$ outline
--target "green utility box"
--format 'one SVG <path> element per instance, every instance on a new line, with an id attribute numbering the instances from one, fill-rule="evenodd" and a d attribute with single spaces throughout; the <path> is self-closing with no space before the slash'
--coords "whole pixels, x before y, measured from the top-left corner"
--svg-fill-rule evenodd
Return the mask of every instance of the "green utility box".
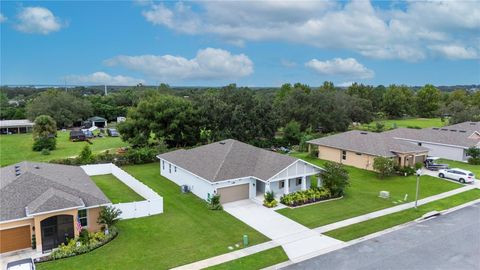
<path id="1" fill-rule="evenodd" d="M 248 235 L 244 234 L 246 235 L 243 235 L 243 244 L 245 247 L 248 246 Z"/>

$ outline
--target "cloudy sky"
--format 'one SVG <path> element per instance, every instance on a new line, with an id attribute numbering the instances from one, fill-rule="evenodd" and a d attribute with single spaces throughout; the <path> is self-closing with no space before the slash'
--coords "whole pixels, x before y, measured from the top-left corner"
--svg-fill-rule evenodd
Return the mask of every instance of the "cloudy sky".
<path id="1" fill-rule="evenodd" d="M 232 83 L 248 86 L 277 86 L 287 82 L 302 82 L 316 87 L 326 80 L 332 81 L 337 85 L 347 85 L 353 82 L 372 84 L 398 84 L 421 85 L 428 83 L 443 85 L 480 83 L 480 1 L 425 1 L 391 2 L 345 1 L 339 2 L 317 1 L 216 1 L 187 2 L 119 1 L 88 1 L 84 2 L 60 1 L 4 2 L 0 3 L 1 84 L 94 84 L 131 85 L 139 83 L 156 84 L 163 82 L 172 85 L 205 85 L 214 86 Z"/>

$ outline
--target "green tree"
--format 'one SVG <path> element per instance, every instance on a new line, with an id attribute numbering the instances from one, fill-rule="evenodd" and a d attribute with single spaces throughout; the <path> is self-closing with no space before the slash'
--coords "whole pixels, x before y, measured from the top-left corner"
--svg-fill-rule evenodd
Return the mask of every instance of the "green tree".
<path id="1" fill-rule="evenodd" d="M 290 145 L 296 145 L 299 143 L 302 136 L 302 133 L 300 129 L 300 124 L 292 119 L 284 128 L 283 133 L 283 139 Z"/>
<path id="2" fill-rule="evenodd" d="M 414 96 L 412 90 L 406 86 L 400 86 L 392 85 L 387 88 L 383 100 L 383 110 L 391 117 L 397 118 L 406 115 L 415 115 L 414 105 L 413 107 L 414 101 Z"/>
<path id="3" fill-rule="evenodd" d="M 34 142 L 33 145 L 33 151 L 41 151 L 45 149 L 50 150 L 54 150 L 56 147 L 56 137 L 57 129 L 55 120 L 51 117 L 47 115 L 41 115 L 36 118 L 34 122 L 33 133 L 32 132 Z"/>
<path id="4" fill-rule="evenodd" d="M 427 84 L 418 91 L 416 97 L 416 102 L 417 112 L 419 116 L 424 117 L 434 117 L 436 113 L 439 108 L 439 104 L 441 97 L 441 92 L 437 88 L 430 84 Z"/>
<path id="5" fill-rule="evenodd" d="M 66 92 L 57 90 L 48 90 L 40 94 L 27 105 L 26 110 L 28 118 L 32 120 L 41 115 L 49 115 L 54 119 L 58 127 L 71 127 L 74 123 L 91 116 L 92 111 L 91 104 L 88 100 Z"/>
<path id="6" fill-rule="evenodd" d="M 116 208 L 113 206 L 105 206 L 107 207 L 103 207 L 99 214 L 97 221 L 98 224 L 103 225 L 108 229 L 115 225 L 119 220 L 119 218 L 122 212 L 121 210 Z"/>
<path id="7" fill-rule="evenodd" d="M 321 178 L 322 186 L 331 192 L 333 197 L 343 196 L 347 187 L 350 185 L 348 172 L 342 164 L 334 162 L 329 162 L 324 163 L 324 170 L 321 174 Z"/>
<path id="8" fill-rule="evenodd" d="M 393 160 L 389 158 L 381 157 L 374 157 L 373 169 L 378 172 L 378 177 L 382 178 L 393 175 L 395 172 L 395 164 Z"/>
<path id="9" fill-rule="evenodd" d="M 480 165 L 480 148 L 474 147 L 470 147 L 470 148 L 466 150 L 466 155 L 469 156 L 468 163 L 474 165 Z"/>
<path id="10" fill-rule="evenodd" d="M 79 162 L 82 164 L 86 164 L 93 163 L 95 159 L 95 158 L 89 146 L 90 145 L 85 145 L 80 154 L 78 157 Z"/>

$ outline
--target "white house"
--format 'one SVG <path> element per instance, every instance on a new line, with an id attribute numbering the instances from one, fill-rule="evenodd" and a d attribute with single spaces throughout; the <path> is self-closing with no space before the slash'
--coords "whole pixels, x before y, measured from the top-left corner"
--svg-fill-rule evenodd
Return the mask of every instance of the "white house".
<path id="1" fill-rule="evenodd" d="M 440 128 L 411 129 L 407 128 L 400 128 L 385 132 L 384 133 L 396 139 L 406 141 L 429 149 L 429 155 L 457 161 L 467 161 L 468 157 L 466 154 L 466 150 L 471 147 L 476 147 L 480 148 L 480 122 L 464 122 L 455 125 L 447 126 Z"/>
<path id="2" fill-rule="evenodd" d="M 296 158 L 255 147 L 232 139 L 221 141 L 187 150 L 182 149 L 158 155 L 160 162 L 160 174 L 179 185 L 187 185 L 192 193 L 205 200 L 216 194 L 220 194 L 221 204 L 233 201 L 258 197 L 262 200 L 265 192 L 273 191 L 277 197 L 299 190 L 305 190 L 310 187 L 310 177 L 319 174 L 322 168 Z"/>

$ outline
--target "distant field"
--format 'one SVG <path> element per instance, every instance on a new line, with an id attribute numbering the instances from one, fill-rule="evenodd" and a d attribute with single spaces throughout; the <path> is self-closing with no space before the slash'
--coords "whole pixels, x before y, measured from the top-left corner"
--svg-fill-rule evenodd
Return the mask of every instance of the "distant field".
<path id="1" fill-rule="evenodd" d="M 25 134 L 4 135 L 0 135 L 0 166 L 5 166 L 26 160 L 31 161 L 45 161 L 76 156 L 80 153 L 82 149 L 88 143 L 84 142 L 73 142 L 69 141 L 69 132 L 63 132 L 59 131 L 57 139 L 57 150 L 51 151 L 50 155 L 43 155 L 39 152 L 32 151 L 32 147 L 33 141 L 31 133 Z M 128 145 L 118 137 L 105 137 L 92 139 L 93 144 L 90 145 L 92 152 L 97 153 L 105 150 L 117 148 Z"/>
<path id="2" fill-rule="evenodd" d="M 381 122 L 385 124 L 385 130 L 397 128 L 423 128 L 436 127 L 440 127 L 444 126 L 448 124 L 447 122 L 442 122 L 440 118 L 413 118 L 411 119 L 385 120 L 381 120 L 370 122 L 372 123 L 362 125 L 356 128 L 366 130 L 371 130 L 375 128 L 377 122 Z"/>

